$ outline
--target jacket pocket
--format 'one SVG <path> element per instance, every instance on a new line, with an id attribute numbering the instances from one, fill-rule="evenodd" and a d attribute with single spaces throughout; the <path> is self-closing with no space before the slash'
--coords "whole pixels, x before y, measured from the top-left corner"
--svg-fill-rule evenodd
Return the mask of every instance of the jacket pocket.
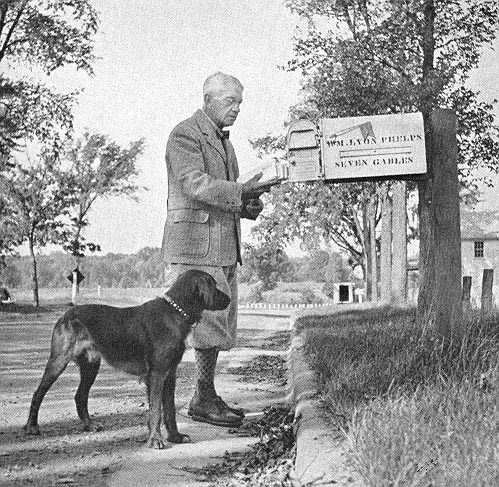
<path id="1" fill-rule="evenodd" d="M 166 251 L 174 260 L 175 256 L 182 257 L 186 257 L 199 258 L 207 256 L 210 248 L 210 233 L 209 216 L 208 212 L 202 209 L 176 209 L 168 211 L 167 226 Z"/>
<path id="2" fill-rule="evenodd" d="M 209 216 L 208 212 L 202 209 L 180 208 L 182 209 L 173 209 L 168 212 L 169 220 L 175 223 L 181 222 L 200 223 L 207 223 Z"/>

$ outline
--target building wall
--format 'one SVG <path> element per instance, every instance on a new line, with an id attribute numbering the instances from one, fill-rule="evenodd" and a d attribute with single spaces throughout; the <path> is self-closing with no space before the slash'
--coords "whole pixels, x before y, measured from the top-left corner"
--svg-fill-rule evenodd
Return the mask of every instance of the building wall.
<path id="1" fill-rule="evenodd" d="M 483 257 L 475 257 L 475 240 L 462 240 L 462 276 L 471 276 L 472 280 L 471 297 L 472 302 L 479 307 L 481 298 L 483 271 L 485 269 L 494 269 L 494 276 L 493 291 L 495 304 L 499 306 L 499 240 L 481 240 L 477 237 L 476 241 L 483 241 Z"/>

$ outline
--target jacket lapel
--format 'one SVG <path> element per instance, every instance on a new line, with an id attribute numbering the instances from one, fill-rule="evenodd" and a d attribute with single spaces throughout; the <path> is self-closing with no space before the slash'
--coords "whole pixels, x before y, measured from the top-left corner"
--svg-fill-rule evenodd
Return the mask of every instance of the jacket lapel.
<path id="1" fill-rule="evenodd" d="M 197 110 L 194 115 L 196 121 L 208 144 L 212 146 L 216 150 L 217 150 L 225 163 L 227 165 L 226 161 L 227 157 L 224 148 L 220 139 L 216 134 L 215 130 L 211 123 L 207 118 L 207 117 L 201 110 Z"/>

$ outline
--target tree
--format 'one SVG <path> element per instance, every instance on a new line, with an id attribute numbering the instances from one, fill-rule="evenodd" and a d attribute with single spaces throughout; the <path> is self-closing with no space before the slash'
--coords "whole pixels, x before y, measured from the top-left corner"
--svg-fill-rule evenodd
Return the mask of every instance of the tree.
<path id="1" fill-rule="evenodd" d="M 3 0 L 0 4 L 0 68 L 9 68 L 15 77 L 15 64 L 39 69 L 47 75 L 64 66 L 72 66 L 92 74 L 92 64 L 95 58 L 93 51 L 93 37 L 97 30 L 98 21 L 96 12 L 89 0 Z M 43 131 L 37 123 L 44 120 L 43 116 L 29 116 L 33 110 L 40 113 L 36 93 L 43 93 L 44 98 L 51 98 L 51 103 L 45 104 L 45 122 L 53 118 L 53 107 L 64 111 L 63 102 L 59 95 L 33 80 L 19 80 L 4 78 L 0 92 L 0 101 L 12 109 L 8 112 L 11 137 L 9 141 L 10 146 L 21 134 L 30 135 L 32 131 Z"/>
<path id="2" fill-rule="evenodd" d="M 59 243 L 62 233 L 63 223 L 61 218 L 68 209 L 69 199 L 63 188 L 59 185 L 60 177 L 59 169 L 43 160 L 40 160 L 27 168 L 17 165 L 7 171 L 7 174 L 0 177 L 0 186 L 12 213 L 13 227 L 12 234 L 17 236 L 18 243 L 27 241 L 32 262 L 32 273 L 33 295 L 35 305 L 39 307 L 39 287 L 36 249 L 44 246 L 48 243 Z"/>
<path id="3" fill-rule="evenodd" d="M 264 232 L 258 235 L 257 241 L 253 244 L 244 244 L 244 251 L 243 260 L 246 266 L 250 269 L 253 276 L 262 283 L 260 291 L 267 291 L 275 288 L 279 280 L 283 280 L 292 267 L 288 257 L 279 243 Z M 247 280 L 251 282 L 251 275 Z"/>
<path id="4" fill-rule="evenodd" d="M 422 111 L 425 117 L 436 107 L 446 106 L 456 111 L 460 120 L 458 136 L 460 145 L 459 162 L 461 184 L 474 191 L 479 180 L 476 169 L 484 167 L 496 171 L 498 166 L 499 139 L 497 127 L 493 124 L 492 103 L 482 102 L 465 84 L 470 72 L 478 63 L 481 46 L 495 38 L 499 7 L 495 1 L 452 1 L 410 0 L 403 2 L 392 0 L 289 0 L 286 5 L 307 22 L 306 33 L 295 43 L 295 56 L 287 68 L 301 71 L 304 77 L 303 102 L 292 109 L 292 116 L 312 118 L 369 115 L 413 111 Z M 348 191 L 338 194 L 331 206 L 331 215 L 347 213 L 353 208 L 362 208 L 365 194 L 350 187 Z M 359 224 L 348 227 L 357 237 L 358 243 L 371 230 L 365 225 L 362 233 L 358 233 Z M 421 215 L 422 243 L 429 237 L 424 232 L 425 216 Z M 360 197 L 354 203 L 351 191 Z"/>
<path id="5" fill-rule="evenodd" d="M 79 261 L 85 254 L 87 250 L 92 252 L 100 249 L 98 244 L 86 242 L 82 233 L 89 223 L 89 212 L 96 201 L 102 198 L 114 196 L 123 196 L 134 197 L 139 188 L 135 183 L 135 179 L 138 174 L 136 163 L 144 149 L 144 139 L 130 143 L 129 148 L 122 148 L 106 136 L 98 134 L 91 134 L 87 132 L 81 138 L 68 141 L 64 149 L 63 159 L 68 165 L 61 182 L 70 195 L 69 208 L 69 217 L 70 223 L 66 226 L 64 248 L 76 259 L 76 269 L 79 269 Z M 73 300 L 78 289 L 77 283 L 73 282 L 74 287 Z"/>
<path id="6" fill-rule="evenodd" d="M 72 108 L 77 93 L 60 94 L 45 85 L 43 77 L 49 75 L 57 69 L 65 67 L 74 67 L 92 74 L 92 64 L 95 58 L 93 51 L 93 38 L 97 30 L 98 21 L 96 12 L 89 0 L 0 0 L 0 101 L 0 172 L 13 163 L 12 158 L 18 154 L 13 151 L 22 149 L 24 143 L 34 139 L 41 141 L 56 157 L 64 141 L 72 129 Z M 4 209 L 0 214 L 0 235 L 9 236 L 10 228 L 8 222 L 10 210 L 4 201 L 0 206 Z M 10 238 L 0 238 L 0 255 L 4 255 L 10 248 Z M 27 69 L 42 73 L 37 79 L 26 77 L 25 73 Z"/>

